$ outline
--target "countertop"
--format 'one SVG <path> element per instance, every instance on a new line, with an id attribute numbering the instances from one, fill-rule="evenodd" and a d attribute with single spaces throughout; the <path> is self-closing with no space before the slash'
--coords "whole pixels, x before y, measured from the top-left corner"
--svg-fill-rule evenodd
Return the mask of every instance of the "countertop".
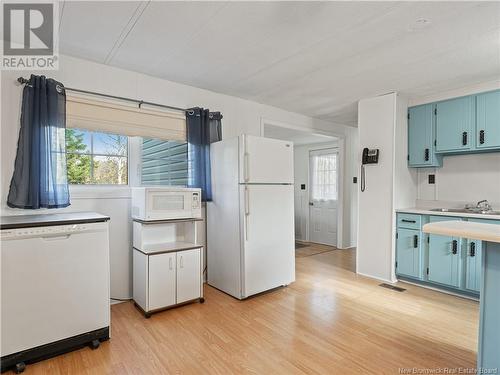
<path id="1" fill-rule="evenodd" d="M 73 212 L 71 213 L 38 214 L 32 215 L 23 215 L 1 216 L 0 219 L 0 229 L 10 229 L 34 227 L 60 225 L 84 223 L 101 222 L 110 220 L 110 217 L 94 212 Z"/>
<path id="2" fill-rule="evenodd" d="M 451 212 L 433 211 L 429 209 L 425 208 L 408 208 L 404 209 L 397 209 L 396 212 L 405 213 L 419 214 L 424 215 L 443 216 L 456 217 L 463 217 L 479 219 L 492 220 L 500 220 L 500 215 L 477 214 L 473 213 L 463 213 Z"/>
<path id="3" fill-rule="evenodd" d="M 444 221 L 440 222 L 437 222 L 425 224 L 421 230 L 426 233 L 449 236 L 492 242 L 500 243 L 500 226 L 496 224 L 479 223 L 463 221 Z"/>
<path id="4" fill-rule="evenodd" d="M 176 242 L 162 243 L 150 244 L 146 244 L 140 249 L 133 247 L 138 251 L 144 254 L 149 255 L 159 254 L 163 253 L 174 252 L 192 249 L 197 249 L 203 247 L 203 245 L 193 243 L 189 242 L 177 241 Z"/>

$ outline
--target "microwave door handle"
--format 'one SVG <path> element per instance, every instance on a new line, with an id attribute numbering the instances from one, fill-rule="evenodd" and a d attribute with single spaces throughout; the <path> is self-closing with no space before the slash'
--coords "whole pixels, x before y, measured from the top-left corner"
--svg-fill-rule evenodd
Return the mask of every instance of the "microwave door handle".
<path id="1" fill-rule="evenodd" d="M 245 238 L 248 242 L 248 224 L 250 212 L 249 205 L 249 191 L 247 186 L 245 186 L 245 210 Z"/>

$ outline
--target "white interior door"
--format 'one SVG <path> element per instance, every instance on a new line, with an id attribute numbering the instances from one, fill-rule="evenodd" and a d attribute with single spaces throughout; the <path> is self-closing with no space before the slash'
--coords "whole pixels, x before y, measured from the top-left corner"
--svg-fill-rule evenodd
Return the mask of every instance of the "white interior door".
<path id="1" fill-rule="evenodd" d="M 337 246 L 337 214 L 338 192 L 338 151 L 335 149 L 318 150 L 310 151 L 310 189 L 309 214 L 310 218 L 309 223 L 310 228 L 309 233 L 309 238 L 311 242 L 319 243 L 333 246 Z"/>
<path id="2" fill-rule="evenodd" d="M 240 159 L 240 183 L 288 183 L 292 184 L 294 182 L 293 173 L 293 142 L 260 137 L 251 136 L 245 135 L 240 138 Z"/>
<path id="3" fill-rule="evenodd" d="M 294 211 L 293 185 L 240 185 L 241 193 L 241 205 L 244 209 L 243 227 L 244 259 L 244 284 L 242 298 L 277 287 L 289 284 L 295 280 Z"/>

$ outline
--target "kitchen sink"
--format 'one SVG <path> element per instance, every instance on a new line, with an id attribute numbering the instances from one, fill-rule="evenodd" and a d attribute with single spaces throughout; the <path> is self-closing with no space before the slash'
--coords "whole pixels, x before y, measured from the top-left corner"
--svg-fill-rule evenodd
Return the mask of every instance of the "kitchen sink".
<path id="1" fill-rule="evenodd" d="M 472 211 L 467 209 L 463 209 L 447 208 L 435 208 L 430 210 L 431 211 L 440 212 L 444 212 L 461 213 L 472 213 Z"/>
<path id="2" fill-rule="evenodd" d="M 476 208 L 435 208 L 430 210 L 430 211 L 439 212 L 462 213 L 476 214 L 491 215 L 500 215 L 500 211 L 484 210 Z"/>
<path id="3" fill-rule="evenodd" d="M 488 211 L 483 213 L 486 215 L 500 215 L 500 211 Z"/>

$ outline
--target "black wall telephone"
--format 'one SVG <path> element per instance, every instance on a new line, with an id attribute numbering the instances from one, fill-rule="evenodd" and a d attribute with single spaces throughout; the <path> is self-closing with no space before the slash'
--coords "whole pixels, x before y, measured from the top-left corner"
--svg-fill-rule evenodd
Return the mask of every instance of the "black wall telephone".
<path id="1" fill-rule="evenodd" d="M 365 148 L 363 149 L 362 158 L 362 164 L 376 164 L 378 163 L 379 155 L 379 149 L 373 149 Z"/>
<path id="2" fill-rule="evenodd" d="M 360 183 L 361 191 L 364 192 L 366 188 L 366 186 L 365 165 L 368 164 L 377 164 L 379 159 L 379 149 L 374 149 L 364 148 L 362 154 L 361 176 L 361 185 Z"/>

